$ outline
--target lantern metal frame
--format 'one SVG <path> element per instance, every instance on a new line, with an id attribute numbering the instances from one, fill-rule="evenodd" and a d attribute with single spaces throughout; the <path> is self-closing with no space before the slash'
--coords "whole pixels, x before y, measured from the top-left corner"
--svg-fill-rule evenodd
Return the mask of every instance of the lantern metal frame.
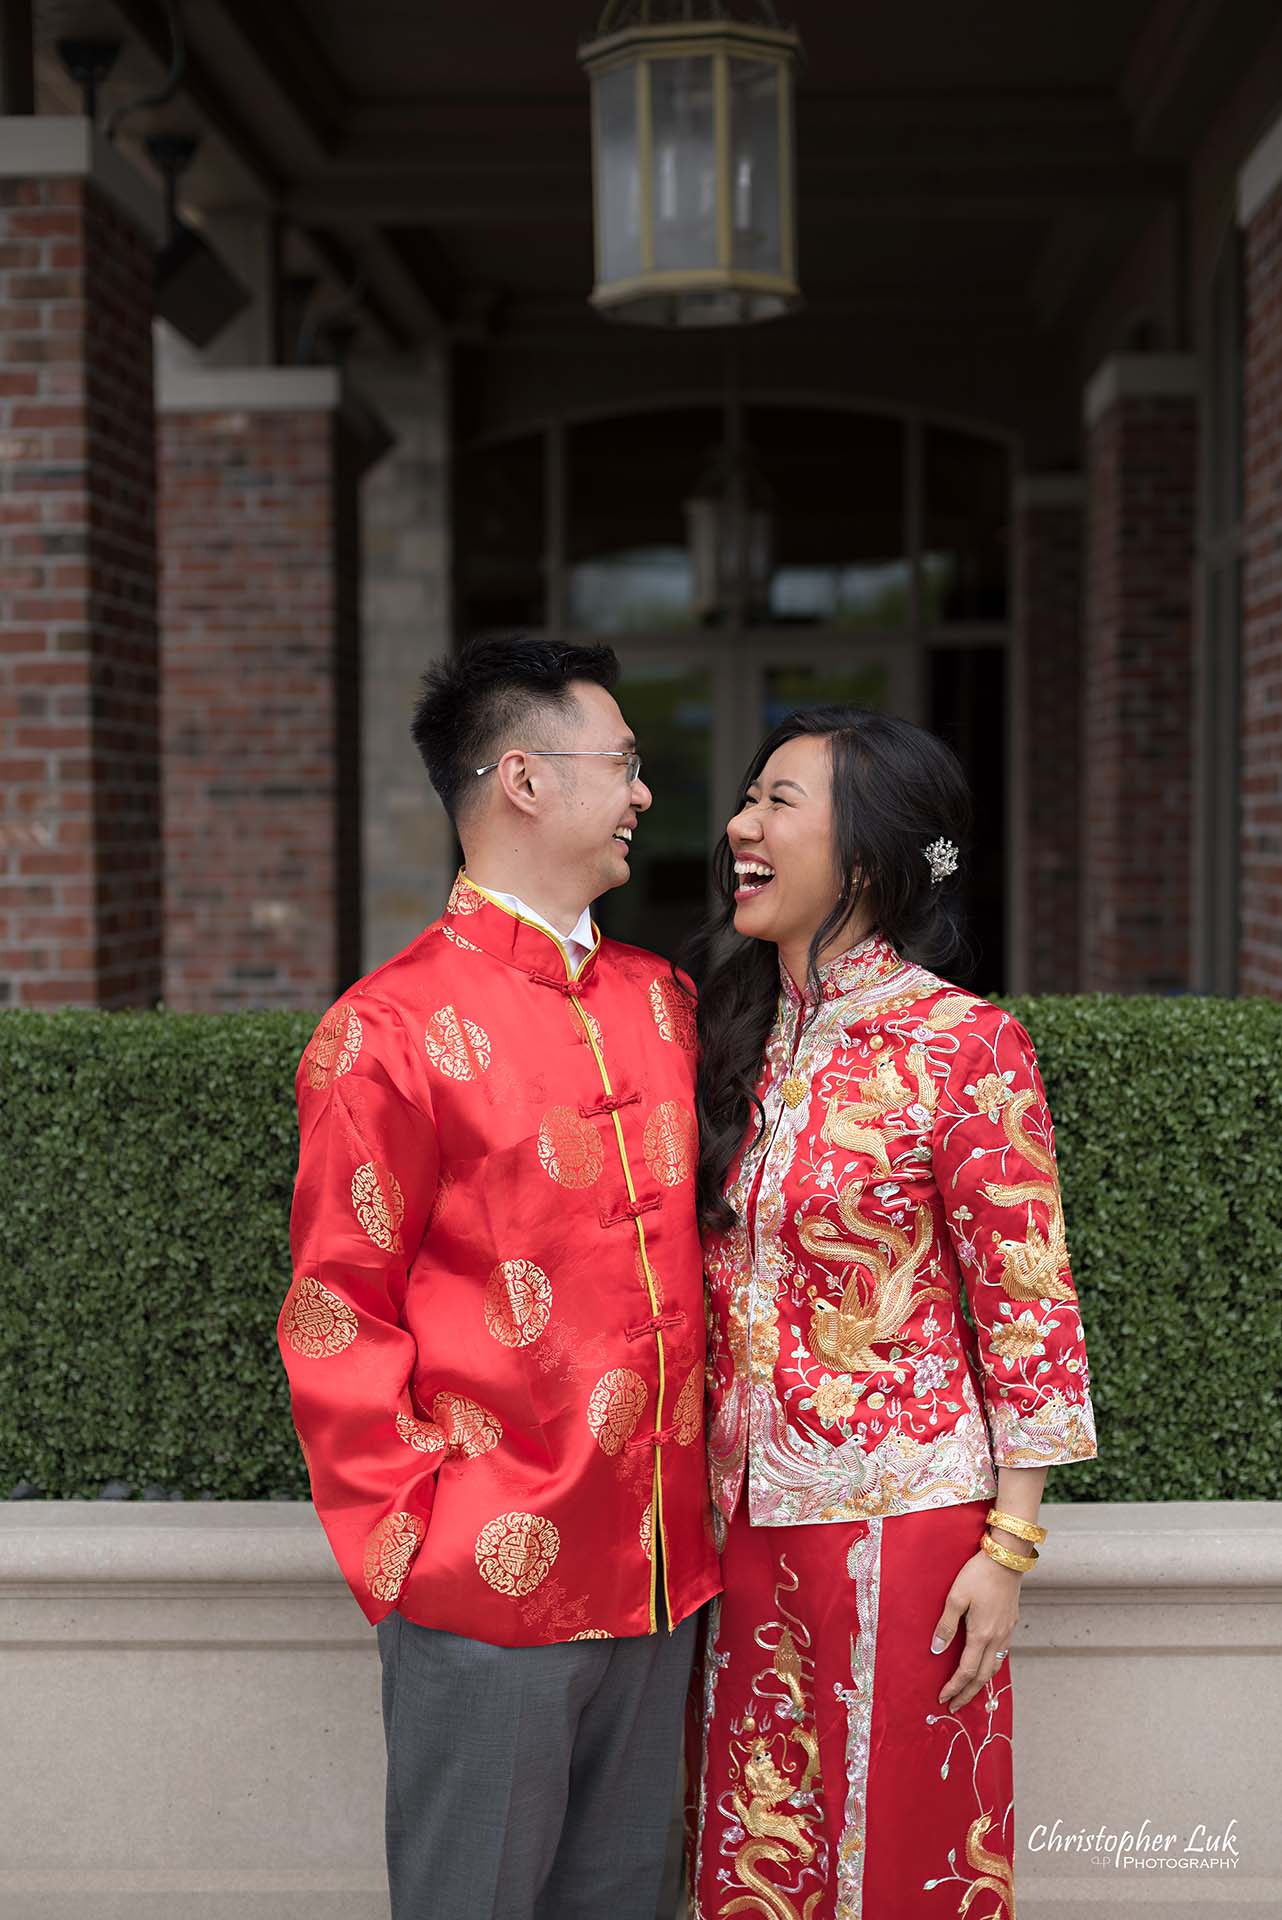
<path id="1" fill-rule="evenodd" d="M 744 296 L 737 322 L 773 318 L 801 304 L 796 274 L 795 185 L 792 78 L 801 43 L 796 31 L 773 23 L 773 8 L 766 7 L 767 22 L 759 24 L 723 16 L 651 22 L 649 6 L 624 2 L 607 7 L 596 36 L 580 48 L 579 60 L 593 81 L 606 72 L 636 65 L 635 123 L 639 196 L 640 272 L 610 280 L 601 277 L 606 254 L 599 159 L 604 147 L 598 88 L 592 87 L 593 209 L 597 277 L 589 302 L 606 316 L 649 324 L 683 324 L 676 304 L 682 294 L 737 293 Z M 654 160 L 651 73 L 657 61 L 709 56 L 713 64 L 717 264 L 705 267 L 655 268 Z M 777 70 L 779 272 L 734 266 L 734 247 L 730 60 L 736 56 Z M 639 303 L 657 303 L 658 311 L 634 312 Z M 663 295 L 668 295 L 672 311 L 663 311 Z M 630 13 L 635 16 L 620 26 L 614 22 Z"/>

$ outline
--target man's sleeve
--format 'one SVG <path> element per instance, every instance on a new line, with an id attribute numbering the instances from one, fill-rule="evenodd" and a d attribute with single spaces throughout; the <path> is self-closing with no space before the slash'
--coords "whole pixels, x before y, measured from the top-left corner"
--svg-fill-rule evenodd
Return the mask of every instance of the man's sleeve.
<path id="1" fill-rule="evenodd" d="M 1051 1119 L 1031 1040 L 1013 1017 L 989 1010 L 993 1015 L 969 1038 L 950 1075 L 935 1120 L 934 1165 L 949 1232 L 959 1258 L 978 1341 L 985 1404 L 996 1466 L 1037 1467 L 1094 1457 L 1097 1449 L 1079 1301 L 1070 1271 Z"/>
<path id="2" fill-rule="evenodd" d="M 310 1475 L 314 1503 L 344 1576 L 371 1623 L 391 1612 L 427 1530 L 446 1435 L 416 1413 L 409 1396 L 417 1348 L 402 1319 L 408 1272 L 423 1236 L 435 1194 L 439 1156 L 427 1089 L 414 1071 L 412 1041 L 395 1012 L 363 997 L 337 1005 L 321 1022 L 301 1061 L 297 1077 L 300 1153 L 291 1219 L 293 1279 L 278 1320 L 278 1339 L 289 1379 L 295 1425 Z"/>

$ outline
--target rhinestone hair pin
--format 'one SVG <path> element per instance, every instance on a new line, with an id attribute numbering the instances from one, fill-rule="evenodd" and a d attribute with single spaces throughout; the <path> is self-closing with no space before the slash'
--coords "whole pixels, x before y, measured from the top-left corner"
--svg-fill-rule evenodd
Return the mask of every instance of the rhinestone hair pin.
<path id="1" fill-rule="evenodd" d="M 924 856 L 930 865 L 933 886 L 956 872 L 958 865 L 958 848 L 949 840 L 941 838 L 923 848 Z"/>

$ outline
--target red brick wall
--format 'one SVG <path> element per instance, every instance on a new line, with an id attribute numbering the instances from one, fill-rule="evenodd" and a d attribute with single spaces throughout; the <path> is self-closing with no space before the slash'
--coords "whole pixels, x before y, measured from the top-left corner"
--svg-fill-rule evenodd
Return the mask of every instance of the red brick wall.
<path id="1" fill-rule="evenodd" d="M 0 997 L 12 1004 L 150 1004 L 160 990 L 161 855 L 159 809 L 150 242 L 90 182 L 55 179 L 0 182 Z"/>
<path id="2" fill-rule="evenodd" d="M 1023 804 L 1025 953 L 1024 990 L 1034 993 L 1067 993 L 1077 989 L 1079 949 L 1079 820 L 1083 626 L 1084 503 L 1016 501 L 1014 569 L 1016 615 L 1022 660 L 1022 709 L 1017 717 Z"/>
<path id="3" fill-rule="evenodd" d="M 1188 987 L 1190 975 L 1192 610 L 1197 435 L 1195 402 L 1189 397 L 1117 398 L 1087 435 L 1088 515 L 1082 778 L 1084 799 L 1082 990 L 1157 993 Z"/>
<path id="4" fill-rule="evenodd" d="M 1240 992 L 1282 998 L 1282 187 L 1268 199 L 1246 228 L 1245 500 L 1245 563 L 1243 592 L 1241 782 L 1242 807 Z"/>
<path id="5" fill-rule="evenodd" d="M 355 749 L 358 740 L 353 487 L 333 412 L 303 410 L 166 413 L 160 426 L 166 931 L 164 995 L 170 1008 L 205 1010 L 251 1007 L 320 1008 L 359 971 L 359 888 L 355 857 Z"/>

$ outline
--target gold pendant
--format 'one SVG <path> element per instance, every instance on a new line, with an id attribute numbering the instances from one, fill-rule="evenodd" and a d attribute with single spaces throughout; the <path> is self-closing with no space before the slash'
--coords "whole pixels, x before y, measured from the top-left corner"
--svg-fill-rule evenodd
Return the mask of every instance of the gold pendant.
<path id="1" fill-rule="evenodd" d="M 803 1079 L 791 1076 L 784 1079 L 781 1085 L 782 1098 L 790 1109 L 798 1106 L 808 1091 L 808 1083 Z"/>

